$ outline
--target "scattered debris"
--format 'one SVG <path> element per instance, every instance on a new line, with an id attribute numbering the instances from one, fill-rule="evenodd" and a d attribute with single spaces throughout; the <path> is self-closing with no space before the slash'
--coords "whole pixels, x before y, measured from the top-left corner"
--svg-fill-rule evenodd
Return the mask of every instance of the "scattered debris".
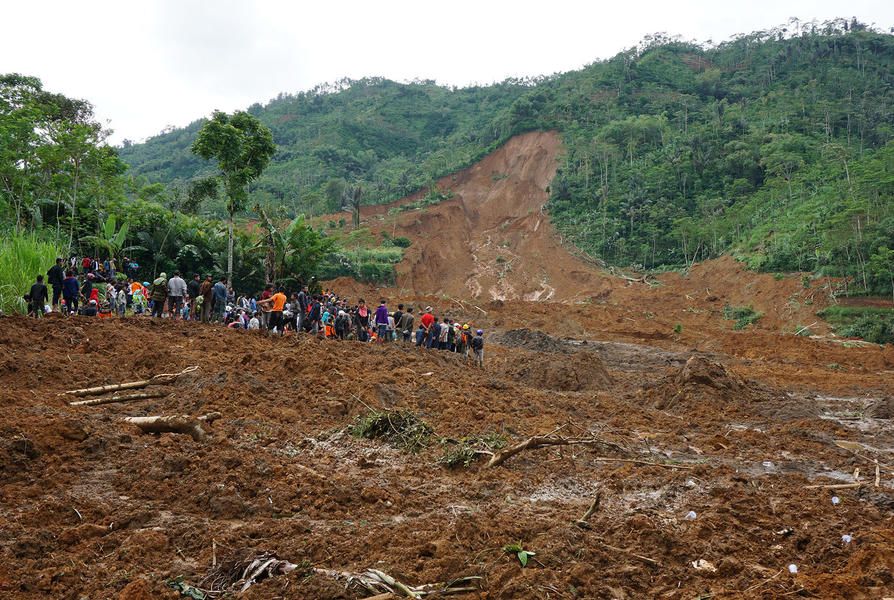
<path id="1" fill-rule="evenodd" d="M 100 395 L 109 392 L 130 389 L 138 389 L 154 385 L 169 384 L 174 382 L 181 376 L 198 370 L 199 366 L 193 366 L 183 369 L 180 373 L 164 374 L 158 374 L 147 380 L 143 380 L 119 384 L 113 384 L 67 391 L 63 393 L 80 397 L 91 395 Z"/>
<path id="2" fill-rule="evenodd" d="M 200 422 L 211 422 L 221 415 L 218 413 L 211 413 L 198 418 L 182 415 L 135 417 L 125 417 L 124 421 L 137 426 L 145 433 L 177 433 L 188 434 L 196 441 L 200 442 L 207 440 L 207 435 L 201 426 Z"/>
<path id="3" fill-rule="evenodd" d="M 798 572 L 798 568 L 796 564 L 793 563 L 788 565 L 788 571 L 792 574 L 797 574 Z"/>
<path id="4" fill-rule="evenodd" d="M 842 542 L 845 544 L 849 544 L 851 543 L 853 538 L 850 534 L 846 534 L 842 535 Z"/>
<path id="5" fill-rule="evenodd" d="M 695 560 L 691 563 L 692 567 L 697 570 L 711 572 L 716 572 L 717 568 L 713 564 L 706 560 L 702 559 Z"/>
<path id="6" fill-rule="evenodd" d="M 354 424 L 349 427 L 349 431 L 354 435 L 368 439 L 382 439 L 394 446 L 413 452 L 417 452 L 428 445 L 428 441 L 433 433 L 433 429 L 412 412 L 408 410 L 393 411 L 373 409 L 365 415 L 358 416 Z"/>
<path id="7" fill-rule="evenodd" d="M 694 511 L 690 511 L 683 517 L 687 520 L 691 521 L 696 519 L 698 514 Z"/>
<path id="8" fill-rule="evenodd" d="M 446 582 L 416 586 L 410 586 L 397 580 L 386 573 L 376 569 L 369 569 L 361 573 L 342 572 L 333 570 L 314 568 L 312 573 L 326 576 L 345 581 L 347 589 L 364 590 L 374 594 L 392 594 L 419 600 L 427 596 L 442 596 L 475 592 L 479 591 L 478 582 L 483 578 L 476 576 L 463 577 Z"/>
<path id="9" fill-rule="evenodd" d="M 597 490 L 594 498 L 591 504 L 585 513 L 574 523 L 579 527 L 586 529 L 590 527 L 588 520 L 599 508 L 601 501 L 601 490 Z"/>
<path id="10" fill-rule="evenodd" d="M 137 400 L 160 398 L 170 395 L 165 392 L 143 392 L 123 395 L 116 395 L 109 397 L 99 398 L 70 402 L 69 406 L 91 406 L 115 403 L 127 402 Z"/>

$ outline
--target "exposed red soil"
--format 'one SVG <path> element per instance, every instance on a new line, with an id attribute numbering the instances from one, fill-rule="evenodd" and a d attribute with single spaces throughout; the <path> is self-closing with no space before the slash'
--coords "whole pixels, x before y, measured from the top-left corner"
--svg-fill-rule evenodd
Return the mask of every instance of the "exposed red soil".
<path id="1" fill-rule="evenodd" d="M 766 334 L 717 329 L 714 352 L 693 351 L 685 340 L 646 341 L 652 330 L 629 326 L 625 342 L 591 338 L 584 346 L 531 332 L 501 331 L 504 345 L 490 344 L 485 374 L 448 353 L 296 338 L 274 339 L 206 326 L 135 319 L 116 321 L 3 319 L 0 359 L 3 445 L 0 451 L 0 596 L 12 598 L 118 597 L 175 597 L 162 582 L 179 574 L 194 582 L 211 569 L 213 539 L 220 559 L 239 549 L 271 550 L 290 561 L 355 572 L 374 566 L 415 585 L 466 575 L 483 575 L 481 598 L 738 596 L 773 597 L 797 591 L 823 598 L 874 598 L 894 591 L 891 508 L 894 504 L 893 472 L 886 455 L 894 446 L 889 420 L 859 415 L 891 403 L 894 356 L 888 348 L 852 348 L 808 338 Z M 416 455 L 344 432 L 355 416 L 366 413 L 365 405 L 412 410 L 446 438 L 502 433 L 512 443 L 562 427 L 569 437 L 595 436 L 623 448 L 559 448 L 527 451 L 499 467 L 450 470 L 437 464 L 443 450 L 438 442 Z M 197 364 L 201 370 L 169 387 L 169 398 L 93 407 L 69 407 L 59 392 L 74 387 L 130 380 Z M 206 444 L 180 434 L 145 435 L 120 420 L 124 415 L 201 414 L 221 411 Z M 244 595 L 251 598 L 362 598 L 323 576 L 287 575 L 258 584 Z M 536 320 L 530 309 L 547 307 L 554 316 L 571 307 L 548 303 L 488 304 L 488 321 Z M 841 483 L 857 466 L 870 483 L 862 488 L 835 491 L 843 502 L 833 507 L 830 491 L 804 487 L 817 482 Z M 574 386 L 557 379 L 565 364 L 593 364 L 599 385 Z M 881 459 L 881 487 L 872 486 L 873 463 L 833 444 L 837 438 L 866 443 L 865 457 Z M 541 561 L 523 569 L 500 548 L 519 539 Z M 689 465 L 692 471 L 593 460 L 598 455 Z M 615 308 L 583 304 L 573 316 L 582 324 L 600 321 Z M 587 531 L 574 525 L 599 488 L 603 500 Z M 718 571 L 696 570 L 690 563 L 707 559 Z M 776 574 L 792 562 L 800 566 L 798 575 Z"/>

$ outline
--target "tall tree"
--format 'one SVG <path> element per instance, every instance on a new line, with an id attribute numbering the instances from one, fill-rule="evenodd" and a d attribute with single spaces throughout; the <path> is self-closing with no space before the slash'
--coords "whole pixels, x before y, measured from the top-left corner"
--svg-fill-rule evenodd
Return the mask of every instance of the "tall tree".
<path id="1" fill-rule="evenodd" d="M 192 152 L 207 160 L 216 159 L 219 171 L 216 177 L 223 187 L 226 197 L 226 208 L 228 215 L 228 245 L 227 268 L 228 281 L 232 284 L 233 261 L 234 219 L 236 214 L 244 209 L 248 199 L 248 185 L 259 177 L 268 164 L 276 149 L 271 131 L 253 116 L 243 111 L 238 111 L 230 115 L 216 110 L 209 121 L 205 123 L 192 146 Z"/>

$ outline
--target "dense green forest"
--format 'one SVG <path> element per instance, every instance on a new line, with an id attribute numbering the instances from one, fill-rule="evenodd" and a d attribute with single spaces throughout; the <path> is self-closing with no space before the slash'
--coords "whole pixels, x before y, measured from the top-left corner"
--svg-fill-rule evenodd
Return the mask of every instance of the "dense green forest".
<path id="1" fill-rule="evenodd" d="M 609 263 L 650 269 L 681 267 L 731 250 L 757 269 L 776 271 L 812 270 L 853 276 L 856 286 L 879 290 L 890 289 L 890 248 L 894 248 L 894 86 L 894 38 L 855 21 L 839 20 L 820 24 L 792 22 L 785 27 L 743 35 L 717 45 L 700 45 L 660 36 L 648 38 L 638 46 L 577 71 L 524 81 L 507 81 L 493 86 L 452 89 L 425 82 L 401 84 L 381 79 L 342 82 L 253 106 L 248 110 L 272 129 L 279 151 L 251 194 L 264 206 L 284 207 L 289 214 L 329 212 L 345 203 L 345 187 L 356 181 L 367 185 L 364 202 L 384 202 L 427 186 L 434 178 L 466 166 L 517 133 L 535 129 L 559 129 L 565 141 L 565 159 L 551 187 L 550 213 L 566 241 Z M 188 149 L 203 121 L 121 149 L 119 156 L 148 181 L 182 186 L 208 169 Z"/>
<path id="2" fill-rule="evenodd" d="M 90 103 L 45 90 L 40 79 L 16 74 L 0 75 L 0 311 L 23 310 L 22 296 L 37 274 L 45 273 L 57 256 L 127 257 L 139 263 L 139 276 L 151 280 L 158 273 L 180 271 L 219 274 L 225 272 L 227 252 L 227 228 L 225 222 L 198 212 L 194 190 L 158 183 L 149 184 L 128 174 L 128 166 L 119 159 L 117 149 L 107 145 L 108 134 L 96 120 Z M 263 234 L 240 228 L 234 239 L 234 278 L 240 290 L 259 290 L 274 267 L 279 282 L 307 281 L 316 274 L 321 260 L 334 250 L 334 245 L 298 218 L 287 224 L 269 223 Z"/>

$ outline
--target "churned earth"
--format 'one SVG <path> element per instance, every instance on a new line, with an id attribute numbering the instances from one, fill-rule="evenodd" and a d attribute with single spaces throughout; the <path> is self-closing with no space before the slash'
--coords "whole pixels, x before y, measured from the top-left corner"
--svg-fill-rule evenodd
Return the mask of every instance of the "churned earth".
<path id="1" fill-rule="evenodd" d="M 464 597 L 505 598 L 779 597 L 784 594 L 829 598 L 876 598 L 893 592 L 894 432 L 891 428 L 894 358 L 891 347 L 848 347 L 836 342 L 758 330 L 733 333 L 725 320 L 699 333 L 659 336 L 650 319 L 624 320 L 630 306 L 490 303 L 474 308 L 449 307 L 451 316 L 488 323 L 487 369 L 481 372 L 450 353 L 296 337 L 274 338 L 201 325 L 134 319 L 3 319 L 0 329 L 0 387 L 2 446 L 0 450 L 0 596 L 12 598 L 174 598 L 164 581 L 180 576 L 197 585 L 217 561 L 239 553 L 271 551 L 293 563 L 354 573 L 374 567 L 412 586 L 480 575 L 480 590 Z M 433 434 L 416 453 L 350 434 L 348 427 L 370 411 L 409 410 L 432 427 Z M 194 364 L 200 369 L 159 388 L 167 397 L 96 406 L 69 406 L 65 390 L 177 372 Z M 440 462 L 462 437 L 501 439 L 508 445 L 549 434 L 592 443 L 525 450 L 488 469 L 487 454 L 453 470 Z M 368 596 L 326 576 L 298 571 L 259 582 L 243 594 L 247 598 L 359 598 Z M 122 417 L 220 412 L 203 442 L 179 433 L 145 434 Z M 501 548 L 518 541 L 535 555 L 526 568 Z M 586 527 L 576 524 L 598 494 L 600 500 Z M 561 325 L 569 310 L 578 324 L 571 339 Z M 809 486 L 861 483 L 837 490 Z"/>

